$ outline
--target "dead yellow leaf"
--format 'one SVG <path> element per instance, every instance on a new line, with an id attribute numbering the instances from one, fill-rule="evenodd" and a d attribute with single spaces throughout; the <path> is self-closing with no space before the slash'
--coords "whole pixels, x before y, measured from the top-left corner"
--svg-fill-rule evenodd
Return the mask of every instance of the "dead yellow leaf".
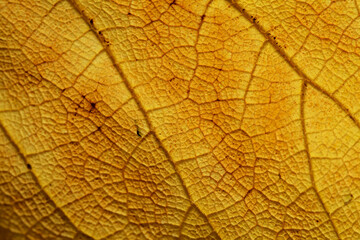
<path id="1" fill-rule="evenodd" d="M 358 1 L 242 0 L 235 1 L 217 0 L 159 0 L 153 1 L 99 0 L 2 0 L 0 7 L 0 239 L 360 239 L 360 23 Z"/>

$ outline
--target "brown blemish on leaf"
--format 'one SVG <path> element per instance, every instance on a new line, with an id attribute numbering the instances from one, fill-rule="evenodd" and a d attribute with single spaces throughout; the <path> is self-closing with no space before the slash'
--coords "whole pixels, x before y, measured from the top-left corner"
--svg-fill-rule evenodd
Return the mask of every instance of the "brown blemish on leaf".
<path id="1" fill-rule="evenodd" d="M 139 129 L 137 129 L 137 134 L 140 138 L 141 136 L 141 134 Z"/>

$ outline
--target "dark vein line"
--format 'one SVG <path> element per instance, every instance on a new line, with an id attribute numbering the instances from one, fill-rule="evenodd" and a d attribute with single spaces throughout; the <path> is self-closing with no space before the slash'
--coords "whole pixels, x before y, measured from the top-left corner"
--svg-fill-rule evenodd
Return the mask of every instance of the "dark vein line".
<path id="1" fill-rule="evenodd" d="M 304 112 L 304 97 L 306 89 L 306 83 L 307 83 L 336 103 L 350 118 L 355 124 L 360 129 L 360 123 L 340 101 L 330 93 L 323 89 L 317 84 L 310 79 L 295 63 L 291 61 L 285 51 L 278 46 L 272 38 L 268 35 L 263 27 L 258 24 L 253 22 L 251 16 L 237 3 L 233 0 L 225 0 L 242 14 L 259 32 L 261 34 L 266 38 L 278 53 L 282 56 L 285 61 L 299 76 L 303 78 L 301 93 L 301 104 L 300 109 L 301 113 L 301 122 L 303 131 L 305 148 L 309 164 L 309 168 L 312 185 L 319 200 L 330 221 L 331 224 L 339 240 L 340 238 L 339 234 L 322 199 L 320 196 L 315 184 L 315 181 L 313 173 L 311 157 L 309 153 L 308 141 L 306 133 L 305 125 Z"/>
<path id="2" fill-rule="evenodd" d="M 330 215 L 328 210 L 325 205 L 320 195 L 315 183 L 315 180 L 313 172 L 312 160 L 309 151 L 309 147 L 308 140 L 306 132 L 305 119 L 304 110 L 305 100 L 305 96 L 307 88 L 306 82 L 303 82 L 302 85 L 301 92 L 300 115 L 302 128 L 304 139 L 305 152 L 308 160 L 309 172 L 312 185 L 313 188 L 316 195 L 326 214 L 329 219 L 331 224 L 338 239 L 340 239 L 340 237 L 337 229 Z"/>
<path id="3" fill-rule="evenodd" d="M 32 170 L 29 170 L 30 175 L 31 173 L 32 178 L 36 184 L 36 185 L 40 187 L 41 191 L 45 194 L 47 199 L 55 208 L 55 209 L 59 210 L 60 213 L 64 215 L 66 219 L 70 224 L 77 232 L 82 234 L 87 237 L 92 239 L 92 237 L 91 237 L 76 227 L 76 226 L 65 213 L 52 199 L 44 189 L 42 189 L 40 184 L 37 178 Z M 29 164 L 25 156 L 20 149 L 15 141 L 14 141 L 9 133 L 0 120 L 0 131 L 2 131 L 7 139 L 8 139 L 10 143 L 15 150 L 23 161 L 26 167 Z"/>
<path id="4" fill-rule="evenodd" d="M 127 78 L 121 68 L 119 64 L 116 63 L 115 57 L 111 51 L 110 51 L 108 46 L 104 43 L 96 30 L 94 26 L 89 23 L 89 18 L 85 15 L 84 11 L 81 11 L 79 6 L 75 0 L 66 0 L 70 3 L 83 19 L 84 21 L 94 33 L 97 38 L 107 54 L 109 58 L 112 62 L 115 68 L 122 79 L 129 92 L 130 92 L 141 113 L 143 114 L 145 119 L 148 124 L 150 129 L 154 134 L 155 140 L 166 157 L 169 161 L 173 169 L 178 176 L 180 182 L 183 187 L 186 196 L 193 206 L 198 209 L 201 214 L 205 216 L 196 205 L 194 200 L 192 199 L 186 186 L 183 179 L 179 173 L 180 172 L 178 168 L 175 164 L 169 153 L 161 141 L 157 134 L 153 129 L 154 129 L 142 103 L 138 99 L 138 97 L 132 88 Z M 221 239 L 208 219 L 205 217 L 209 225 L 218 238 Z"/>
<path id="5" fill-rule="evenodd" d="M 298 65 L 292 61 L 290 59 L 284 50 L 279 47 L 276 43 L 275 40 L 268 35 L 265 29 L 260 25 L 255 22 L 255 24 L 253 21 L 250 15 L 250 14 L 245 11 L 243 11 L 243 7 L 241 6 L 233 0 L 225 0 L 243 15 L 245 19 L 247 19 L 259 32 L 261 34 L 266 38 L 275 49 L 283 58 L 288 65 L 301 77 L 303 78 L 303 80 L 320 92 L 329 98 L 333 101 L 346 113 L 359 129 L 360 129 L 360 121 L 353 116 L 349 109 L 342 104 L 334 95 L 323 89 L 323 88 L 313 81 L 301 70 L 300 69 Z"/>
<path id="6" fill-rule="evenodd" d="M 241 129 L 241 125 L 242 126 L 246 110 L 246 108 L 248 104 L 246 104 L 246 98 L 250 87 L 254 78 L 254 73 L 258 65 L 257 66 L 261 53 L 262 55 L 262 52 L 268 43 L 269 42 L 265 40 L 260 48 L 258 53 L 256 57 L 256 59 L 254 63 L 254 66 L 250 74 L 250 78 L 245 90 L 245 93 L 243 98 L 244 100 L 244 107 L 243 112 L 240 123 L 240 127 Z"/>
<path id="7" fill-rule="evenodd" d="M 182 233 L 182 232 L 184 228 L 185 221 L 186 221 L 189 215 L 189 214 L 191 211 L 193 207 L 194 206 L 190 205 L 185 214 L 182 221 L 181 220 L 181 224 L 179 228 L 179 237 L 181 237 Z"/>

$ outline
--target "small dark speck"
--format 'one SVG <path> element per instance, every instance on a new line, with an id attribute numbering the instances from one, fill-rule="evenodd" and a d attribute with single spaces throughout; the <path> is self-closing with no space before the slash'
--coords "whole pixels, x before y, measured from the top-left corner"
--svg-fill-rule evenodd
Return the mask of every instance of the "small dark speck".
<path id="1" fill-rule="evenodd" d="M 205 15 L 204 13 L 201 17 L 201 20 L 203 20 L 205 16 Z"/>
<path id="2" fill-rule="evenodd" d="M 319 221 L 320 220 L 316 220 L 317 224 Z"/>
<path id="3" fill-rule="evenodd" d="M 101 31 L 97 32 L 100 34 L 98 35 L 102 35 L 102 32 Z"/>
<path id="4" fill-rule="evenodd" d="M 141 134 L 138 128 L 137 130 L 137 134 L 140 138 L 141 136 Z"/>
<path id="5" fill-rule="evenodd" d="M 32 168 L 31 164 L 27 164 L 27 167 L 30 171 Z"/>
<path id="6" fill-rule="evenodd" d="M 277 37 L 273 37 L 274 41 L 276 38 Z"/>
<path id="7" fill-rule="evenodd" d="M 97 103 L 91 103 L 92 108 L 95 108 L 96 104 Z"/>
<path id="8" fill-rule="evenodd" d="M 90 19 L 90 24 L 93 25 L 93 19 Z"/>
<path id="9" fill-rule="evenodd" d="M 251 189 L 247 191 L 246 195 L 250 194 L 251 193 L 253 189 Z"/>

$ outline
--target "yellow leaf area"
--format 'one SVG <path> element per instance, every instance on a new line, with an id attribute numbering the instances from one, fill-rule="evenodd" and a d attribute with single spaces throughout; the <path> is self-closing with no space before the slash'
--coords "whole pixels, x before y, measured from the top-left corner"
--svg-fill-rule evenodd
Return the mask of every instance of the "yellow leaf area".
<path id="1" fill-rule="evenodd" d="M 2 0 L 0 7 L 0 239 L 314 239 L 360 239 L 360 22 L 358 1 L 242 0 L 235 1 L 217 0 L 190 1 L 186 0 L 110 0 Z"/>

